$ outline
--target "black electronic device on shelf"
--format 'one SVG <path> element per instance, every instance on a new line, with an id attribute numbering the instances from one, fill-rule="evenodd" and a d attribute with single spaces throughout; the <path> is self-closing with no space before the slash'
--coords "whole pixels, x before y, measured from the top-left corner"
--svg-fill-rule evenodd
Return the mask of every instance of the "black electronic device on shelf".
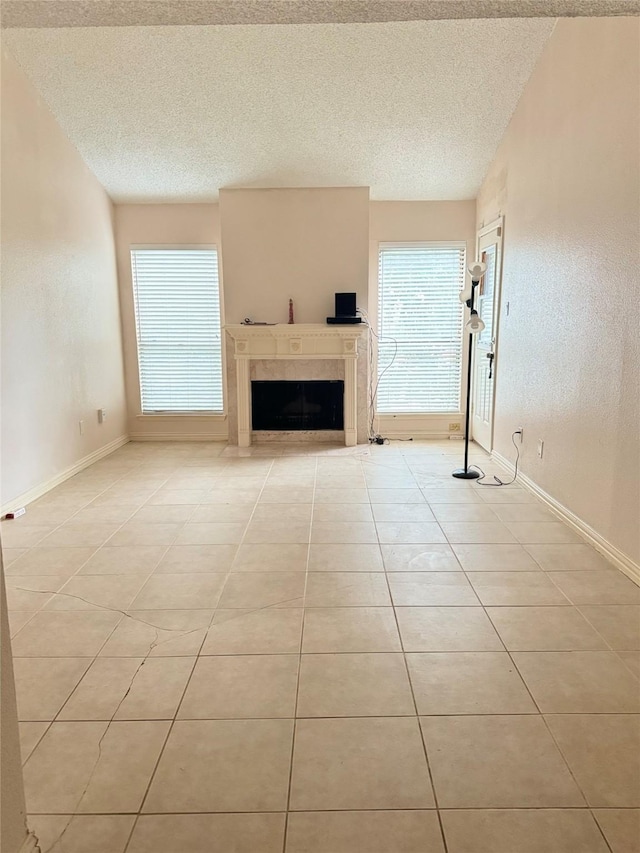
<path id="1" fill-rule="evenodd" d="M 362 318 L 356 314 L 356 293 L 335 293 L 335 317 L 327 317 L 326 324 L 343 324 L 345 325 L 358 324 L 362 322 Z"/>

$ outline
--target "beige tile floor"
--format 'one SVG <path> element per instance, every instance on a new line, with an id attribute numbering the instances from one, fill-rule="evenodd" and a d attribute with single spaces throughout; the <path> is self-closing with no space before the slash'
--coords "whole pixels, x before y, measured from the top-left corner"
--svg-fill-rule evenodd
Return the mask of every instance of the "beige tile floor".
<path id="1" fill-rule="evenodd" d="M 527 492 L 517 487 L 487 488 L 450 478 L 463 449 L 457 442 L 426 442 L 349 450 L 328 446 L 259 446 L 246 452 L 216 444 L 129 444 L 31 504 L 24 518 L 2 524 L 28 807 L 44 853 L 524 853 L 636 853 L 640 848 L 640 590 Z"/>

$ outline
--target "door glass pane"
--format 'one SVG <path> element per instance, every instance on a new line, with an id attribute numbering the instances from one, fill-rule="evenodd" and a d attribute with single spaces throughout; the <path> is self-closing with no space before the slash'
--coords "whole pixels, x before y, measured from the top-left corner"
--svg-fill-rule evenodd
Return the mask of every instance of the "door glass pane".
<path id="1" fill-rule="evenodd" d="M 491 245 L 482 252 L 482 261 L 488 266 L 480 286 L 479 306 L 478 311 L 481 318 L 485 324 L 485 328 L 479 336 L 478 343 L 486 347 L 490 347 L 493 335 L 493 307 L 495 287 L 496 265 L 496 245 Z"/>

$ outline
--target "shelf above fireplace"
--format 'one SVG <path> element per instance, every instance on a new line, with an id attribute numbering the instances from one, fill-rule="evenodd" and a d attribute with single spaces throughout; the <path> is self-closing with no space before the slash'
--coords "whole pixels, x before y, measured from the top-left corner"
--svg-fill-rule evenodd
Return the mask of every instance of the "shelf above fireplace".
<path id="1" fill-rule="evenodd" d="M 357 357 L 358 342 L 366 327 L 362 326 L 331 326 L 320 324 L 281 324 L 269 326 L 235 324 L 225 326 L 225 330 L 234 340 L 236 357 L 263 358 L 302 358 L 309 359 Z"/>

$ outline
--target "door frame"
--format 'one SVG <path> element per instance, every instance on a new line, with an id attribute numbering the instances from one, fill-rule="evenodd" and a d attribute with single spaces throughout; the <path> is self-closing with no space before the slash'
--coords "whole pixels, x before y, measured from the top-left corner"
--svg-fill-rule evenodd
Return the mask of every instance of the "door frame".
<path id="1" fill-rule="evenodd" d="M 502 284 L 504 260 L 504 215 L 499 215 L 496 219 L 478 229 L 476 236 L 476 256 L 479 260 L 481 255 L 480 244 L 482 238 L 497 230 L 499 261 L 499 267 L 494 289 L 493 322 L 492 328 L 494 341 L 493 348 L 494 355 L 493 366 L 493 390 L 491 404 L 490 446 L 488 452 L 493 451 L 495 424 L 495 406 L 499 368 L 499 330 L 501 309 Z M 473 360 L 472 367 L 472 384 L 476 380 L 476 360 L 477 348 L 474 342 L 471 356 Z M 470 419 L 470 438 L 473 439 L 473 407 Z M 475 398 L 473 385 L 472 385 L 470 397 L 471 407 Z"/>

